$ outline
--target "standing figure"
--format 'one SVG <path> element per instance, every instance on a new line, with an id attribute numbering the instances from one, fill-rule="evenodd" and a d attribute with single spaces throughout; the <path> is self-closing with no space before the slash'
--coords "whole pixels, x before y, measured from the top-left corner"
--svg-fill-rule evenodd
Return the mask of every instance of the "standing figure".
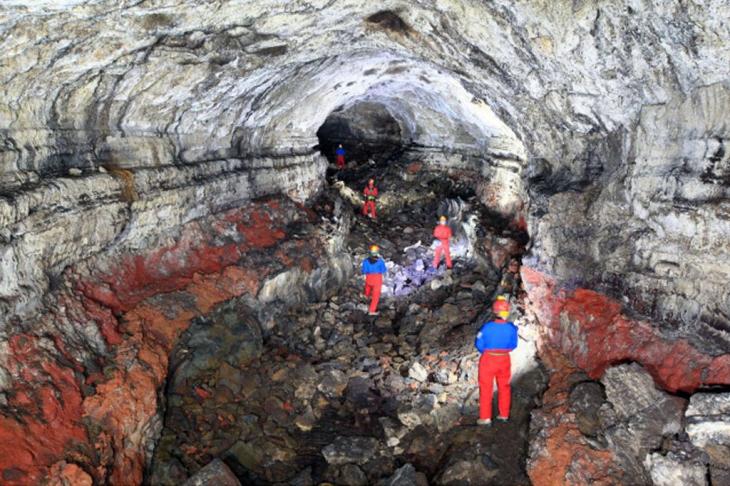
<path id="1" fill-rule="evenodd" d="M 450 228 L 447 224 L 447 217 L 442 215 L 439 219 L 439 223 L 434 230 L 433 235 L 441 243 L 436 247 L 433 262 L 433 266 L 436 270 L 440 263 L 442 253 L 444 256 L 448 270 L 452 268 L 452 262 L 450 252 L 449 241 L 452 236 L 452 232 Z"/>
<path id="2" fill-rule="evenodd" d="M 507 268 L 503 271 L 502 278 L 498 287 L 497 294 L 500 295 L 506 295 L 509 300 L 516 297 L 520 288 L 521 280 L 519 271 L 520 267 L 519 261 L 516 257 L 512 257 L 509 262 Z"/>
<path id="3" fill-rule="evenodd" d="M 492 306 L 492 311 L 497 317 L 483 325 L 476 336 L 475 345 L 481 354 L 479 365 L 479 418 L 476 424 L 483 425 L 491 425 L 493 388 L 495 378 L 497 383 L 498 393 L 498 408 L 499 414 L 496 420 L 507 421 L 510 413 L 511 393 L 510 385 L 511 373 L 511 362 L 509 353 L 517 347 L 518 338 L 517 327 L 511 322 L 507 321 L 510 311 L 509 303 L 505 296 L 498 296 Z"/>
<path id="4" fill-rule="evenodd" d="M 336 150 L 336 163 L 338 168 L 341 169 L 345 167 L 345 151 L 342 145 L 343 144 L 339 144 L 337 149 Z"/>
<path id="5" fill-rule="evenodd" d="M 371 218 L 376 218 L 376 206 L 375 202 L 378 196 L 378 190 L 374 183 L 374 179 L 369 179 L 368 184 L 363 191 L 365 197 L 365 201 L 362 210 L 362 214 L 370 217 Z"/>
<path id="6" fill-rule="evenodd" d="M 371 298 L 368 315 L 378 315 L 377 308 L 381 292 L 383 280 L 383 275 L 387 272 L 384 260 L 379 255 L 379 249 L 377 245 L 370 246 L 370 255 L 362 262 L 362 274 L 365 275 L 365 288 L 364 292 L 365 296 Z"/>

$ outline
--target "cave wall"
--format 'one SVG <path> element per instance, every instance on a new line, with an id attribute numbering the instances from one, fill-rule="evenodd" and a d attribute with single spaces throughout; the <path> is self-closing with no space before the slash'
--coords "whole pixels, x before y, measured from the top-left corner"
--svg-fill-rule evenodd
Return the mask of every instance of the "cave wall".
<path id="1" fill-rule="evenodd" d="M 157 341 L 145 332 L 118 333 L 115 322 L 161 290 L 178 289 L 165 274 L 143 274 L 142 291 L 127 289 L 134 303 L 115 302 L 126 289 L 107 286 L 88 295 L 69 274 L 93 274 L 95 265 L 115 272 L 142 264 L 134 259 L 173 242 L 198 221 L 246 206 L 255 198 L 282 193 L 302 203 L 318 192 L 326 160 L 315 150 L 316 132 L 333 109 L 358 99 L 385 104 L 409 135 L 406 155 L 435 168 L 477 179 L 482 200 L 529 229 L 533 243 L 525 267 L 529 303 L 546 330 L 544 343 L 558 347 L 596 375 L 613 362 L 629 359 L 643 363 L 662 386 L 690 391 L 709 384 L 727 385 L 729 255 L 727 113 L 730 70 L 730 12 L 722 0 L 649 2 L 641 1 L 386 1 L 367 7 L 356 1 L 132 2 L 87 2 L 5 2 L 0 8 L 3 62 L 0 66 L 0 324 L 0 409 L 8 441 L 38 436 L 55 417 L 65 424 L 55 439 L 23 446 L 39 452 L 14 461 L 23 474 L 41 477 L 53 463 L 62 472 L 81 462 L 92 477 L 141 472 L 151 433 L 101 426 L 111 443 L 133 433 L 130 462 L 111 468 L 116 458 L 85 459 L 69 446 L 104 424 L 104 413 L 87 413 L 89 423 L 78 422 L 79 408 L 106 400 L 104 393 L 84 389 L 94 355 L 106 363 L 123 363 L 127 353 Z M 169 328 L 144 391 L 130 400 L 144 409 L 138 423 L 149 424 L 156 404 L 149 405 L 164 379 L 164 358 L 182 327 L 207 304 Z M 593 312 L 571 312 L 572 306 L 585 306 L 587 294 L 607 325 L 621 321 L 638 334 L 623 333 L 619 351 L 595 361 L 589 350 L 601 345 L 606 326 L 594 326 Z M 195 274 L 221 273 L 221 264 L 199 263 L 201 234 L 187 246 L 192 256 L 172 256 L 186 277 L 177 284 L 191 285 Z M 680 341 L 704 365 L 665 380 L 659 371 Z M 4 481 L 17 481 L 21 473 L 3 464 Z M 99 381 L 110 389 L 126 378 L 112 374 Z M 21 369 L 36 370 L 35 377 L 24 376 Z"/>
<path id="2" fill-rule="evenodd" d="M 44 297 L 48 311 L 31 320 L 15 321 L 0 349 L 0 398 L 0 474 L 5 485 L 35 484 L 45 480 L 81 483 L 140 484 L 162 425 L 160 394 L 167 378 L 169 357 L 179 338 L 195 318 L 206 315 L 219 304 L 241 297 L 257 315 L 263 329 L 271 329 L 274 307 L 304 302 L 330 292 L 350 276 L 353 264 L 341 250 L 344 221 L 315 229 L 311 223 L 321 218 L 287 198 L 278 197 L 247 204 L 190 222 L 143 250 L 97 255 L 65 269 L 58 286 Z M 292 232 L 310 226 L 306 239 L 291 238 Z"/>

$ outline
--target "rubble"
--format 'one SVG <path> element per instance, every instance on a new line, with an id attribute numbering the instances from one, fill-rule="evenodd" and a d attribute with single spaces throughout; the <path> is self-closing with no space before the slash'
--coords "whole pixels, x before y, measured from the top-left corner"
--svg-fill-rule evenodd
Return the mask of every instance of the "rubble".
<path id="1" fill-rule="evenodd" d="M 391 269 L 386 286 L 413 269 L 423 272 L 423 280 L 414 279 L 398 292 L 390 292 L 381 304 L 381 315 L 371 319 L 361 307 L 362 280 L 357 274 L 326 300 L 293 307 L 278 315 L 275 327 L 255 333 L 250 309 L 243 302 L 221 306 L 196 324 L 188 340 L 184 338 L 174 356 L 182 361 L 172 375 L 173 389 L 158 457 L 182 456 L 197 465 L 219 451 L 237 465 L 236 474 L 254 480 L 275 480 L 304 484 L 325 480 L 337 484 L 426 484 L 426 478 L 442 477 L 449 483 L 484 471 L 463 461 L 451 464 L 447 472 L 435 468 L 446 444 L 457 444 L 466 437 L 476 442 L 482 432 L 472 426 L 476 418 L 475 383 L 477 357 L 472 345 L 479 318 L 490 305 L 486 297 L 495 287 L 497 279 L 471 259 L 459 258 L 448 283 L 434 292 L 428 284 L 435 278 L 443 279 L 443 270 L 428 270 L 422 262 L 430 260 L 428 246 L 418 245 L 401 254 L 383 253 Z M 354 255 L 363 255 L 371 238 L 390 241 L 381 247 L 406 247 L 427 235 L 438 201 L 426 200 L 415 218 L 407 221 L 413 232 L 404 232 L 396 214 L 383 211 L 381 218 L 392 223 L 355 221 L 347 240 Z M 505 468 L 490 468 L 489 477 L 526 477 L 520 454 L 508 458 L 505 449 Z M 514 398 L 516 407 L 532 408 L 531 396 L 541 387 L 539 378 Z M 152 477 L 156 484 L 172 484 L 163 461 L 156 461 Z M 528 413 L 521 413 L 506 427 L 526 430 Z M 237 357 L 227 345 L 228 341 L 255 352 Z M 195 385 L 216 391 L 202 399 L 194 393 Z M 235 339 L 209 337 L 226 335 L 219 327 L 235 330 Z M 195 447 L 191 446 L 183 437 L 195 437 Z M 428 441 L 437 437 L 438 451 Z M 387 189 L 393 179 L 386 179 L 382 186 Z M 462 465 L 472 472 L 461 473 Z M 231 393 L 219 393 L 222 386 Z"/>

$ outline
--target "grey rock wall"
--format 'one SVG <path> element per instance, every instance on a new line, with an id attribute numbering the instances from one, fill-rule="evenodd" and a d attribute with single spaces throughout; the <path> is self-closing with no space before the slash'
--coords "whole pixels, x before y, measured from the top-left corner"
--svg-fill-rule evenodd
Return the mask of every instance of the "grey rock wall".
<path id="1" fill-rule="evenodd" d="M 91 2 L 5 2 L 0 9 L 3 61 L 0 71 L 0 309 L 5 317 L 32 311 L 62 267 L 97 252 L 147 245 L 148 240 L 182 223 L 260 195 L 283 192 L 302 200 L 315 193 L 324 170 L 323 158 L 315 150 L 317 130 L 333 110 L 364 102 L 383 105 L 398 123 L 409 154 L 439 169 L 470 174 L 483 200 L 509 219 L 526 215 L 533 243 L 528 265 L 557 277 L 561 284 L 591 288 L 624 298 L 627 309 L 657 319 L 673 338 L 686 337 L 716 355 L 727 351 L 730 314 L 727 284 L 729 254 L 727 113 L 730 72 L 730 11 L 725 0 L 647 2 L 641 1 L 386 1 L 365 5 L 358 1 L 309 1 L 139 2 L 98 0 Z M 70 169 L 82 169 L 81 176 L 69 177 Z"/>

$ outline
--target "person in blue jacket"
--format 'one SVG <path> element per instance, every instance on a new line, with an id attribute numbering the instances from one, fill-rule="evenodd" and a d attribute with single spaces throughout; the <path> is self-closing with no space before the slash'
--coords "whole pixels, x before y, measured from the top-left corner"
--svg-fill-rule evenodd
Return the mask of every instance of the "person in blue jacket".
<path id="1" fill-rule="evenodd" d="M 361 271 L 365 278 L 365 297 L 371 297 L 369 309 L 369 315 L 377 315 L 377 307 L 380 297 L 383 280 L 383 275 L 387 272 L 384 260 L 379 256 L 379 249 L 377 245 L 370 246 L 370 255 L 362 263 Z"/>
<path id="2" fill-rule="evenodd" d="M 336 163 L 338 168 L 341 169 L 345 167 L 345 151 L 341 143 L 338 147 L 335 152 L 336 156 Z"/>
<path id="3" fill-rule="evenodd" d="M 499 416 L 496 418 L 501 421 L 507 421 L 510 413 L 511 395 L 510 383 L 511 375 L 511 361 L 509 353 L 517 347 L 518 337 L 517 327 L 511 322 L 507 321 L 510 311 L 510 305 L 505 296 L 499 295 L 493 304 L 492 309 L 497 318 L 482 325 L 475 339 L 475 346 L 481 354 L 479 365 L 479 418 L 477 422 L 480 425 L 491 425 L 493 389 L 495 378 L 497 383 Z"/>

